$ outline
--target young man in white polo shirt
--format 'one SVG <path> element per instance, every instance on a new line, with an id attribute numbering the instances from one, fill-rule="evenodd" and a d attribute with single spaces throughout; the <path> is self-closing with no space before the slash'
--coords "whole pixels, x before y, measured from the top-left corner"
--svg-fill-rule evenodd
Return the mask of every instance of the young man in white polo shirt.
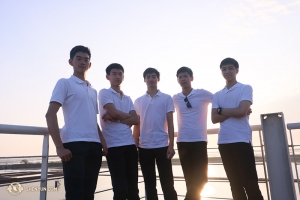
<path id="1" fill-rule="evenodd" d="M 121 84 L 124 78 L 124 69 L 120 64 L 112 63 L 106 69 L 106 78 L 110 81 L 111 87 L 108 89 L 102 89 L 99 93 L 99 99 L 100 121 L 104 137 L 106 139 L 108 150 L 107 159 L 108 165 L 110 172 L 114 194 L 113 200 L 136 200 L 140 199 L 138 193 L 138 153 L 132 134 L 131 125 L 138 124 L 138 119 L 131 98 L 123 93 L 121 90 Z"/>
<path id="2" fill-rule="evenodd" d="M 107 151 L 105 141 L 97 123 L 97 115 L 98 111 L 97 98 L 97 92 L 86 79 L 86 74 L 91 65 L 90 59 L 91 55 L 90 51 L 87 47 L 81 46 L 76 46 L 71 50 L 70 55 L 69 64 L 73 67 L 74 73 L 69 79 L 60 79 L 57 83 L 53 91 L 46 117 L 49 132 L 56 147 L 57 155 L 61 158 L 63 166 L 65 190 L 66 192 L 66 200 L 93 200 L 97 183 L 98 175 L 102 162 L 102 144 L 103 146 L 105 155 Z M 65 124 L 60 131 L 57 119 L 57 113 L 61 105 L 63 110 Z M 101 146 L 100 139 L 102 143 Z"/>
<path id="3" fill-rule="evenodd" d="M 175 153 L 173 146 L 174 146 L 174 134 L 173 119 L 174 105 L 171 96 L 163 93 L 157 89 L 157 85 L 160 75 L 156 69 L 152 68 L 147 68 L 143 74 L 144 80 L 147 86 L 147 93 L 135 100 L 134 106 L 139 117 L 139 125 L 134 127 L 134 135 L 135 141 L 139 148 L 139 155 L 140 163 L 144 179 L 147 198 L 149 200 L 158 200 L 156 185 L 156 181 L 155 162 L 156 162 L 162 188 L 165 200 L 177 200 L 177 194 L 174 188 L 174 184 L 171 160 Z"/>
<path id="4" fill-rule="evenodd" d="M 212 102 L 213 94 L 210 92 L 203 89 L 192 89 L 191 83 L 193 80 L 193 73 L 191 69 L 187 67 L 182 67 L 177 70 L 177 79 L 183 91 L 173 96 L 173 99 L 177 114 L 178 126 L 177 146 L 180 160 L 186 183 L 187 190 L 185 200 L 197 200 L 201 199 L 200 194 L 202 190 L 207 182 L 207 168 L 208 164 L 207 149 L 207 110 L 208 104 Z"/>
<path id="5" fill-rule="evenodd" d="M 252 131 L 249 122 L 249 115 L 251 112 L 250 106 L 252 105 L 252 87 L 249 85 L 245 85 L 237 82 L 236 77 L 239 71 L 239 64 L 235 59 L 227 58 L 221 62 L 220 67 L 223 76 L 226 81 L 226 86 L 218 92 L 214 94 L 213 98 L 212 111 L 211 115 L 213 123 L 220 123 L 220 128 L 218 138 L 219 149 L 225 170 L 230 183 L 233 199 L 242 200 L 263 200 L 263 197 L 259 188 L 253 148 L 251 143 L 252 139 Z"/>

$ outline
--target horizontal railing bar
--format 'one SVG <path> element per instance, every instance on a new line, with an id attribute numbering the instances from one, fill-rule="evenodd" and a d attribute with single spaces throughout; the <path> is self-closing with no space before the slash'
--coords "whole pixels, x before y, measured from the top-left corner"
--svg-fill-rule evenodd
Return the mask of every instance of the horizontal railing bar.
<path id="1" fill-rule="evenodd" d="M 207 134 L 218 134 L 219 130 L 219 128 L 210 128 L 212 129 L 207 129 Z M 251 125 L 252 132 L 253 131 L 262 131 L 262 129 L 261 125 Z M 176 132 L 175 132 L 174 135 L 176 138 L 178 133 Z"/>
<path id="2" fill-rule="evenodd" d="M 0 159 L 4 159 L 19 158 L 37 158 L 42 157 L 40 158 L 44 157 L 42 155 L 40 156 L 18 156 L 4 157 L 0 157 Z M 47 157 L 59 157 L 56 155 L 50 155 Z"/>
<path id="3" fill-rule="evenodd" d="M 43 135 L 48 134 L 48 129 L 45 127 L 40 127 L 26 126 L 14 125 L 0 124 L 0 133 L 5 134 L 19 134 L 38 135 Z M 219 130 L 219 128 L 214 128 L 210 129 L 207 129 L 207 134 L 217 134 Z M 252 131 L 260 131 L 262 130 L 261 125 L 252 125 L 251 127 Z M 177 136 L 177 132 L 175 132 L 176 137 Z"/>
<path id="4" fill-rule="evenodd" d="M 290 130 L 296 129 L 300 129 L 300 122 L 296 123 L 288 123 L 287 125 L 287 129 Z"/>
<path id="5" fill-rule="evenodd" d="M 3 134 L 16 134 L 33 135 L 44 135 L 48 134 L 48 129 L 44 127 L 40 127 L 26 126 L 14 125 L 0 124 L 0 133 Z"/>

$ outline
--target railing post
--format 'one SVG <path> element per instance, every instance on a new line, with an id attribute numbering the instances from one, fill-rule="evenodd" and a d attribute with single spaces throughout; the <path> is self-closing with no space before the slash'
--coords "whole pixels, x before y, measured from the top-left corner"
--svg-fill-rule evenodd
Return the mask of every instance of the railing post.
<path id="1" fill-rule="evenodd" d="M 299 192 L 300 193 L 299 177 L 298 173 L 297 164 L 295 153 L 294 147 L 292 133 L 290 128 L 289 133 L 290 131 L 290 137 L 292 150 L 293 154 L 295 169 L 297 179 L 297 183 Z"/>
<path id="2" fill-rule="evenodd" d="M 48 164 L 49 146 L 49 134 L 45 134 L 43 139 L 42 156 L 41 174 L 41 178 L 40 187 L 41 188 L 40 195 L 40 200 L 46 200 L 47 198 L 47 182 L 48 168 Z"/>
<path id="3" fill-rule="evenodd" d="M 287 140 L 284 118 L 283 113 L 274 113 L 270 114 L 261 114 L 261 120 L 264 142 L 267 163 L 268 173 L 271 195 L 272 200 L 296 200 L 295 188 L 293 180 L 293 176 L 290 159 L 290 155 Z"/>
<path id="4" fill-rule="evenodd" d="M 260 145 L 261 149 L 261 153 L 263 162 L 264 172 L 266 185 L 268 200 L 270 200 L 269 186 L 267 174 L 266 165 L 264 153 L 263 144 L 262 140 L 261 131 L 259 131 Z"/>

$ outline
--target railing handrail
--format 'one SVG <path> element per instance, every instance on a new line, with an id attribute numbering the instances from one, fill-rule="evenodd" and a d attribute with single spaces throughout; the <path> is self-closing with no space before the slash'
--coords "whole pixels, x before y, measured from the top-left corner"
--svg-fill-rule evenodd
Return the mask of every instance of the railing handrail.
<path id="1" fill-rule="evenodd" d="M 16 134 L 35 135 L 45 135 L 49 133 L 47 128 L 45 127 L 26 126 L 20 125 L 14 125 L 0 124 L 0 133 L 3 134 Z M 218 134 L 219 128 L 210 128 L 212 129 L 207 129 L 207 134 Z M 252 132 L 253 131 L 260 131 L 262 130 L 261 125 L 251 125 Z M 300 123 L 293 123 L 290 125 L 294 126 L 294 124 L 299 125 L 298 127 L 300 128 Z M 175 132 L 175 136 L 177 136 L 177 132 Z"/>
<path id="2" fill-rule="evenodd" d="M 300 122 L 296 123 L 288 123 L 287 126 L 288 131 L 289 130 L 296 129 L 300 129 Z"/>
<path id="3" fill-rule="evenodd" d="M 3 134 L 15 134 L 32 135 L 47 135 L 49 133 L 47 128 L 45 127 L 40 127 L 28 126 L 14 125 L 0 124 L 0 133 Z"/>

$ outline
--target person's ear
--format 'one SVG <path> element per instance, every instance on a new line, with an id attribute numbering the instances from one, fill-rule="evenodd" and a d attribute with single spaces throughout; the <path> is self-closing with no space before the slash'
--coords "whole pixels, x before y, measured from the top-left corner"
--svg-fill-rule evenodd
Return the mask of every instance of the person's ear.
<path id="1" fill-rule="evenodd" d="M 68 61 L 71 66 L 73 66 L 73 61 L 74 60 L 70 59 Z"/>

